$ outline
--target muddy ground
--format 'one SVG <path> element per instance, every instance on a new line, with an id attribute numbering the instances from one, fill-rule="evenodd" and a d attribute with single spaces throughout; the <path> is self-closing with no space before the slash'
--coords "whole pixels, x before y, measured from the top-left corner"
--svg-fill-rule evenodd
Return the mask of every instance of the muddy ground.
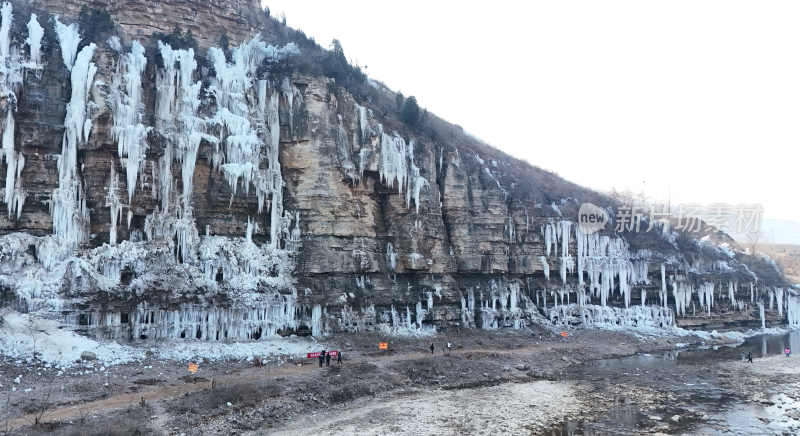
<path id="1" fill-rule="evenodd" d="M 251 361 L 200 363 L 200 372 L 190 376 L 184 362 L 147 361 L 105 369 L 92 362 L 60 374 L 54 369 L 4 362 L 0 368 L 4 407 L 0 407 L 0 434 L 120 435 L 307 434 L 322 431 L 333 434 L 595 434 L 623 432 L 617 427 L 602 428 L 605 421 L 622 421 L 640 433 L 681 433 L 702 427 L 709 420 L 706 412 L 676 405 L 692 402 L 691 396 L 684 398 L 668 385 L 681 376 L 683 368 L 643 376 L 635 371 L 650 371 L 635 363 L 630 371 L 603 363 L 609 359 L 645 353 L 661 354 L 701 340 L 696 338 L 643 337 L 619 332 L 599 331 L 571 331 L 567 338 L 543 329 L 514 331 L 449 330 L 431 338 L 387 338 L 376 334 L 342 335 L 328 340 L 330 347 L 344 352 L 344 364 L 319 369 L 315 360 L 293 359 L 257 366 Z M 690 371 L 697 378 L 718 377 L 714 371 L 746 371 L 739 367 L 706 370 L 700 366 Z M 752 372 L 753 384 L 769 380 L 776 377 Z M 389 350 L 378 350 L 378 342 L 389 341 Z M 444 352 L 447 341 L 455 345 L 449 353 Z M 18 386 L 17 392 L 9 392 L 8 386 Z M 753 389 L 753 402 L 761 399 Z M 428 348 L 435 343 L 433 356 Z M 588 420 L 597 428 L 586 427 Z"/>

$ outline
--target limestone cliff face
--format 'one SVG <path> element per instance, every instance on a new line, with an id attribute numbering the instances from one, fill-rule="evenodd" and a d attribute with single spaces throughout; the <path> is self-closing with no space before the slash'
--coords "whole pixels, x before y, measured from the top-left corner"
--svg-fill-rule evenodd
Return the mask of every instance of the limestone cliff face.
<path id="1" fill-rule="evenodd" d="M 1 29 L 3 156 L 0 171 L 7 214 L 0 214 L 0 303 L 45 312 L 107 337 L 180 337 L 212 340 L 257 338 L 273 334 L 310 331 L 315 334 L 382 329 L 392 333 L 423 333 L 433 326 L 520 327 L 534 320 L 568 323 L 662 326 L 678 323 L 711 324 L 724 320 L 758 320 L 760 302 L 771 321 L 798 322 L 797 298 L 771 263 L 739 252 L 726 235 L 704 232 L 705 242 L 669 229 L 643 233 L 615 233 L 612 225 L 598 234 L 585 235 L 576 224 L 580 204 L 591 201 L 613 216 L 615 201 L 509 157 L 462 134 L 435 139 L 405 126 L 372 100 L 360 101 L 332 79 L 291 70 L 289 59 L 307 55 L 295 45 L 279 43 L 280 26 L 266 16 L 255 1 L 53 1 L 11 1 L 3 9 L 3 28 L 9 28 L 6 50 Z M 68 30 L 84 6 L 108 12 L 116 27 L 101 40 L 76 42 L 74 57 L 65 56 L 78 32 Z M 176 24 L 193 32 L 198 51 L 158 43 L 152 35 L 170 33 Z M 42 27 L 41 62 L 32 58 L 31 13 Z M 227 53 L 214 47 L 225 34 L 234 48 Z M 374 83 L 376 97 L 392 98 L 387 88 Z"/>

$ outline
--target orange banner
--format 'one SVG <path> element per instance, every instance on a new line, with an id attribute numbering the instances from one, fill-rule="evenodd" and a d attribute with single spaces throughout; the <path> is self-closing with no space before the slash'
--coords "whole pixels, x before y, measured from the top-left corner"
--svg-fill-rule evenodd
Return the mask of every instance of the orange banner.
<path id="1" fill-rule="evenodd" d="M 379 349 L 382 350 L 388 350 L 388 343 L 386 342 L 380 342 L 379 345 Z"/>

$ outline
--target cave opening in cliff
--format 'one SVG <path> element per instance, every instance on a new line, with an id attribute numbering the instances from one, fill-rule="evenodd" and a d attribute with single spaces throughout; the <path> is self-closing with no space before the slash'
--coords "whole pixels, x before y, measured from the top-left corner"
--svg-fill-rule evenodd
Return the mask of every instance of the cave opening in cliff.
<path id="1" fill-rule="evenodd" d="M 126 285 L 130 284 L 134 277 L 134 271 L 130 268 L 126 268 L 121 272 L 120 277 L 120 284 Z"/>

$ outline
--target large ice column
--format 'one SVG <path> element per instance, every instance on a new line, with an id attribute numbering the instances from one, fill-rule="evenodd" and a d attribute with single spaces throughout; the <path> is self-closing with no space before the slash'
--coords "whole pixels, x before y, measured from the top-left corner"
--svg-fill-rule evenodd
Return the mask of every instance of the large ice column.
<path id="1" fill-rule="evenodd" d="M 402 193 L 406 185 L 406 179 L 408 171 L 406 154 L 407 150 L 406 144 L 404 139 L 398 135 L 389 135 L 383 132 L 381 140 L 381 159 L 379 168 L 381 181 L 385 183 L 390 187 L 397 186 L 398 192 Z"/>
<path id="2" fill-rule="evenodd" d="M 23 68 L 22 61 L 17 48 L 11 45 L 11 37 L 10 33 L 13 22 L 13 8 L 10 3 L 4 2 L 0 11 L 1 20 L 0 25 L 0 98 L 5 100 L 3 113 L 0 117 L 0 128 L 2 132 L 2 150 L 0 150 L 0 165 L 5 159 L 6 167 L 6 176 L 3 200 L 7 206 L 9 219 L 16 215 L 17 219 L 21 216 L 22 209 L 27 196 L 22 184 L 22 171 L 25 165 L 25 158 L 23 154 L 15 150 L 15 122 L 14 113 L 16 109 L 17 99 L 16 94 L 23 82 Z"/>
<path id="3" fill-rule="evenodd" d="M 766 328 L 765 323 L 765 313 L 764 304 L 761 302 L 758 303 L 759 310 L 759 314 L 761 322 L 761 328 L 764 329 Z"/>
<path id="4" fill-rule="evenodd" d="M 269 167 L 263 181 L 260 185 L 259 191 L 263 194 L 259 196 L 259 210 L 261 210 L 263 202 L 265 202 L 268 193 L 272 195 L 271 214 L 270 218 L 271 234 L 270 245 L 275 248 L 279 246 L 279 237 L 280 231 L 279 226 L 280 220 L 283 214 L 283 182 L 279 157 L 280 133 L 279 108 L 279 96 L 274 92 L 270 98 L 265 116 L 270 133 L 268 145 L 267 161 Z"/>
<path id="5" fill-rule="evenodd" d="M 293 134 L 294 100 L 294 87 L 288 77 L 284 77 L 281 83 L 281 91 L 287 103 L 289 119 L 289 129 L 290 135 Z"/>
<path id="6" fill-rule="evenodd" d="M 800 295 L 795 294 L 791 291 L 789 291 L 787 297 L 787 315 L 788 323 L 790 328 L 795 329 L 800 328 Z M 763 314 L 763 308 L 762 311 Z"/>
<path id="7" fill-rule="evenodd" d="M 576 256 L 577 270 L 579 287 L 583 286 L 585 275 L 589 281 L 589 290 L 593 296 L 599 297 L 601 306 L 606 305 L 609 297 L 616 289 L 615 280 L 618 280 L 619 292 L 623 297 L 627 308 L 630 304 L 632 285 L 640 283 L 648 283 L 646 261 L 639 259 L 635 265 L 631 260 L 627 244 L 623 238 L 613 238 L 595 233 L 586 235 L 576 225 L 575 230 L 577 251 Z M 562 241 L 562 254 L 568 253 L 569 237 L 568 227 L 562 222 L 558 228 L 549 225 L 543 228 L 546 244 L 556 246 L 559 237 Z"/>
<path id="8" fill-rule="evenodd" d="M 126 176 L 129 203 L 131 202 L 147 151 L 146 137 L 151 128 L 142 124 L 144 111 L 142 99 L 142 75 L 146 67 L 147 61 L 144 48 L 138 41 L 134 41 L 130 52 L 122 55 L 112 80 L 112 89 L 110 98 L 113 117 L 112 136 L 117 142 L 119 158 L 125 158 Z"/>
<path id="9" fill-rule="evenodd" d="M 775 288 L 773 291 L 774 294 L 778 312 L 780 317 L 784 316 L 783 315 L 784 303 L 784 289 L 782 288 Z"/>
<path id="10" fill-rule="evenodd" d="M 25 42 L 29 48 L 29 58 L 26 67 L 32 69 L 42 69 L 41 56 L 41 42 L 44 34 L 44 30 L 39 23 L 36 14 L 32 14 L 27 25 L 28 32 L 28 36 Z"/>
<path id="11" fill-rule="evenodd" d="M 705 282 L 700 285 L 697 291 L 698 295 L 698 299 L 700 303 L 701 307 L 705 307 L 709 315 L 713 306 L 713 300 L 714 284 L 711 282 Z"/>
<path id="12" fill-rule="evenodd" d="M 561 242 L 561 257 L 569 257 L 569 245 L 571 238 L 571 222 L 569 221 L 563 220 L 558 223 L 557 230 L 557 235 Z"/>
<path id="13" fill-rule="evenodd" d="M 197 65 L 193 49 L 183 50 L 173 50 L 169 45 L 159 41 L 159 49 L 164 61 L 164 70 L 157 75 L 158 94 L 156 105 L 156 126 L 168 139 L 169 143 L 161 164 L 162 173 L 160 177 L 160 183 L 162 191 L 162 208 L 169 205 L 169 198 L 172 194 L 165 190 L 165 186 L 171 186 L 171 159 L 181 162 L 183 188 L 181 205 L 185 212 L 191 208 L 191 196 L 193 189 L 193 179 L 194 167 L 200 142 L 204 139 L 211 139 L 205 132 L 206 121 L 197 114 L 200 104 L 199 94 L 202 85 L 200 81 L 194 82 L 193 77 Z"/>
<path id="14" fill-rule="evenodd" d="M 394 272 L 396 269 L 397 264 L 396 260 L 397 256 L 396 252 L 394 250 L 393 244 L 388 243 L 386 252 L 387 264 L 390 270 Z"/>
<path id="15" fill-rule="evenodd" d="M 691 303 L 691 301 L 693 290 L 692 286 L 688 283 L 684 281 L 677 281 L 674 277 L 671 284 L 675 301 L 676 311 L 676 316 L 681 316 L 686 315 L 686 311 Z"/>
<path id="16" fill-rule="evenodd" d="M 544 240 L 546 256 L 549 257 L 552 249 L 553 245 L 557 243 L 557 238 L 554 234 L 554 227 L 549 223 L 543 225 L 541 229 L 542 236 Z"/>
<path id="17" fill-rule="evenodd" d="M 169 240 L 177 239 L 176 258 L 184 261 L 193 258 L 199 237 L 194 221 L 191 201 L 193 189 L 193 178 L 199 145 L 203 139 L 214 142 L 216 140 L 205 133 L 207 121 L 198 114 L 202 82 L 194 80 L 194 74 L 197 67 L 193 49 L 183 50 L 174 50 L 167 44 L 159 41 L 159 49 L 165 67 L 157 73 L 156 127 L 166 138 L 164 153 L 159 164 L 159 195 L 161 199 L 161 209 L 148 216 L 145 223 L 145 232 L 150 239 L 156 238 Z M 182 192 L 179 196 L 172 192 L 172 164 L 174 160 L 181 164 Z"/>
<path id="18" fill-rule="evenodd" d="M 313 336 L 318 337 L 324 335 L 324 332 L 322 318 L 323 313 L 321 305 L 317 304 L 312 307 L 312 315 L 311 328 Z"/>
<path id="19" fill-rule="evenodd" d="M 71 70 L 72 95 L 67 107 L 64 125 L 65 129 L 62 146 L 62 152 L 58 159 L 59 177 L 59 186 L 52 195 L 51 207 L 54 233 L 66 246 L 73 249 L 87 238 L 89 215 L 78 173 L 77 156 L 78 146 L 87 141 L 92 128 L 92 122 L 88 112 L 87 105 L 97 68 L 91 61 L 96 47 L 93 43 L 84 47 L 77 56 Z M 69 26 L 72 33 L 58 32 L 62 46 L 79 38 L 77 26 Z"/>
<path id="20" fill-rule="evenodd" d="M 68 25 L 63 24 L 56 16 L 55 21 L 55 29 L 59 41 L 63 62 L 68 71 L 72 70 L 75 64 L 76 56 L 78 52 L 78 46 L 81 40 L 78 25 L 75 23 Z"/>
<path id="21" fill-rule="evenodd" d="M 549 263 L 546 257 L 547 256 L 540 256 L 540 262 L 542 263 L 543 271 L 545 278 L 545 279 L 549 281 L 550 271 Z"/>
<path id="22" fill-rule="evenodd" d="M 122 206 L 117 193 L 119 185 L 115 167 L 112 165 L 107 191 L 106 200 L 106 206 L 109 207 L 111 218 L 109 234 L 109 244 L 112 246 L 116 245 L 117 241 L 117 227 L 121 218 Z"/>
<path id="23" fill-rule="evenodd" d="M 251 120 L 251 112 L 267 110 L 267 82 L 258 81 L 258 94 L 249 96 L 254 101 L 258 96 L 258 105 L 251 108 L 247 92 L 254 92 L 256 70 L 265 55 L 265 44 L 257 37 L 233 50 L 233 63 L 228 63 L 223 51 L 213 46 L 209 51 L 209 57 L 214 64 L 215 76 L 211 82 L 210 93 L 216 98 L 217 112 L 213 120 L 220 127 L 219 144 L 223 149 L 218 148 L 215 154 L 215 162 L 222 163 L 222 168 L 235 195 L 240 178 L 244 180 L 244 192 L 249 192 L 250 183 L 255 183 L 258 187 L 257 174 L 259 169 L 261 147 L 263 142 Z M 263 120 L 263 113 L 261 117 L 253 116 L 253 120 Z"/>
<path id="24" fill-rule="evenodd" d="M 12 40 L 11 33 L 13 22 L 13 8 L 10 3 L 4 2 L 0 11 L 0 98 L 8 98 L 8 104 L 5 105 L 9 113 L 16 110 L 16 92 L 23 82 L 24 63 L 20 54 L 18 47 L 11 45 Z"/>
<path id="25" fill-rule="evenodd" d="M 574 272 L 574 259 L 571 257 L 560 257 L 560 275 L 562 280 L 562 284 L 566 285 L 567 279 L 567 274 Z"/>
<path id="26" fill-rule="evenodd" d="M 16 152 L 14 147 L 15 127 L 15 120 L 13 115 L 10 111 L 6 115 L 5 125 L 2 136 L 2 154 L 0 154 L 0 164 L 5 158 L 6 164 L 6 177 L 5 184 L 4 201 L 7 205 L 8 215 L 9 219 L 15 215 L 19 219 L 27 195 L 22 186 L 22 171 L 25 165 L 25 158 L 23 154 Z"/>
<path id="27" fill-rule="evenodd" d="M 422 306 L 422 301 L 418 301 L 415 306 L 416 326 L 416 328 L 420 329 L 423 328 L 423 321 L 427 313 L 427 312 Z"/>
<path id="28" fill-rule="evenodd" d="M 460 298 L 461 308 L 461 316 L 462 326 L 467 327 L 473 327 L 475 323 L 474 324 L 475 314 L 475 297 L 473 289 L 469 288 L 466 296 L 462 294 Z"/>
<path id="29" fill-rule="evenodd" d="M 219 128 L 218 143 L 213 159 L 214 165 L 222 170 L 235 196 L 241 180 L 245 194 L 249 192 L 251 184 L 256 188 L 260 214 L 271 197 L 270 214 L 270 246 L 279 247 L 279 239 L 285 232 L 286 222 L 292 218 L 284 216 L 283 203 L 283 182 L 279 158 L 280 134 L 279 108 L 281 95 L 285 98 L 291 115 L 295 97 L 293 84 L 286 78 L 279 85 L 264 79 L 258 79 L 258 69 L 265 60 L 276 61 L 297 53 L 297 49 L 291 44 L 281 48 L 266 45 L 258 36 L 232 50 L 232 62 L 228 62 L 223 51 L 217 48 L 209 48 L 209 57 L 214 65 L 215 74 L 209 90 L 216 100 L 217 111 L 212 121 Z M 290 115 L 289 123 L 291 128 L 292 120 Z"/>
<path id="30" fill-rule="evenodd" d="M 737 290 L 737 288 L 736 290 L 738 284 L 732 281 L 728 283 L 728 298 L 732 308 L 735 309 L 737 308 L 737 303 L 735 295 Z"/>
<path id="31" fill-rule="evenodd" d="M 667 288 L 666 273 L 665 266 L 662 262 L 660 269 L 661 277 L 661 285 L 660 300 L 662 307 L 666 307 L 667 303 Z"/>
<path id="32" fill-rule="evenodd" d="M 415 204 L 417 213 L 419 213 L 421 191 L 429 186 L 427 179 L 420 175 L 420 168 L 414 163 L 414 140 L 407 142 L 397 134 L 391 135 L 382 132 L 381 139 L 381 158 L 379 166 L 380 180 L 390 188 L 397 186 L 398 192 L 406 195 L 406 207 L 410 208 L 412 199 Z"/>
<path id="33" fill-rule="evenodd" d="M 409 158 L 409 171 L 407 179 L 408 183 L 406 191 L 406 207 L 409 208 L 413 198 L 416 208 L 416 213 L 419 214 L 420 200 L 420 194 L 422 189 L 429 187 L 428 181 L 420 175 L 420 170 L 416 165 L 414 161 L 414 141 L 412 140 L 408 142 L 408 149 L 407 153 Z M 510 231 L 513 231 L 513 226 Z"/>
<path id="34" fill-rule="evenodd" d="M 369 122 L 367 108 L 363 106 L 356 104 L 356 115 L 358 116 L 360 133 L 361 143 L 366 143 L 369 139 L 370 134 L 369 127 Z"/>
<path id="35" fill-rule="evenodd" d="M 1 16 L 2 14 L 2 21 L 0 24 L 0 57 L 7 58 L 11 55 L 11 38 L 10 33 L 13 22 L 13 7 L 9 2 L 4 2 L 0 11 Z"/>

